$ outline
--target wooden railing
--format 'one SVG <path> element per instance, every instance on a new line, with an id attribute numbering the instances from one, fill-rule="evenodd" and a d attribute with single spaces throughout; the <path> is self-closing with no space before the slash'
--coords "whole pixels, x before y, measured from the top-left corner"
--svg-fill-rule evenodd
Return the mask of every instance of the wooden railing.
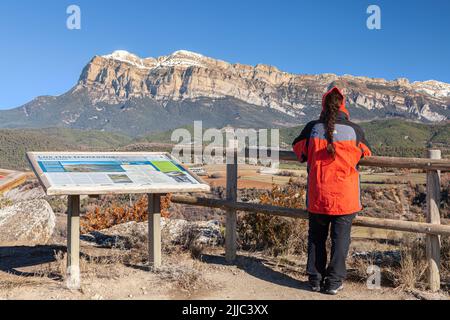
<path id="1" fill-rule="evenodd" d="M 440 171 L 450 171 L 450 160 L 441 158 L 441 150 L 428 150 L 428 158 L 369 157 L 361 160 L 359 165 L 363 166 L 397 168 L 421 169 L 426 170 L 427 178 L 427 202 L 426 223 L 410 221 L 405 221 L 357 216 L 352 224 L 359 226 L 426 234 L 426 255 L 428 263 L 428 278 L 430 291 L 438 291 L 440 287 L 440 276 L 439 272 L 440 260 L 440 236 L 450 236 L 450 226 L 441 224 L 439 210 L 440 184 Z M 171 198 L 172 202 L 189 205 L 218 208 L 223 209 L 226 213 L 225 252 L 227 262 L 232 262 L 236 259 L 237 243 L 237 211 L 246 212 L 253 212 L 295 218 L 308 219 L 308 214 L 306 210 L 280 207 L 267 205 L 243 203 L 237 201 L 238 164 L 236 150 L 234 153 L 233 161 L 227 164 L 226 200 L 176 195 Z M 293 151 L 278 150 L 279 160 L 290 161 L 298 161 Z M 272 156 L 272 150 L 264 150 L 265 155 Z M 252 150 L 247 149 L 244 155 L 248 157 Z"/>

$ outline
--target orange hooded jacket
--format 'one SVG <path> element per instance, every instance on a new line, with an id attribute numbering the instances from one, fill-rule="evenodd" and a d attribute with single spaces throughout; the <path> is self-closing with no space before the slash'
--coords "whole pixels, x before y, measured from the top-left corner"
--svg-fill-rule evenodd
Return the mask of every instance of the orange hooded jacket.
<path id="1" fill-rule="evenodd" d="M 358 168 L 358 163 L 362 157 L 371 156 L 371 152 L 362 130 L 359 126 L 349 121 L 349 113 L 345 106 L 345 98 L 343 94 L 337 87 L 334 87 L 323 96 L 322 105 L 323 111 L 325 107 L 325 99 L 327 95 L 334 91 L 338 92 L 343 98 L 343 102 L 340 107 L 336 122 L 334 136 L 334 146 L 336 151 L 335 160 L 327 151 L 327 143 L 325 127 L 321 120 L 312 121 L 307 124 L 299 136 L 293 143 L 293 150 L 301 162 L 307 162 L 308 175 L 307 196 L 307 210 L 312 213 L 332 215 L 343 215 L 356 213 L 362 210 L 360 195 L 360 182 Z"/>

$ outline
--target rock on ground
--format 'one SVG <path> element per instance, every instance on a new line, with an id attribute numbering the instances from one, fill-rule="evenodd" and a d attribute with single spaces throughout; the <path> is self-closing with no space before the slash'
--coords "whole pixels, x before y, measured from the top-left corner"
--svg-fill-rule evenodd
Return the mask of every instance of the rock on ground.
<path id="1" fill-rule="evenodd" d="M 173 219 L 161 218 L 162 238 L 163 243 L 168 243 L 186 246 L 193 244 L 198 245 L 203 245 L 216 246 L 222 244 L 224 240 L 219 221 L 214 220 L 210 221 L 188 221 L 180 219 Z M 137 241 L 147 241 L 148 233 L 148 222 L 127 222 L 129 223 L 120 224 L 104 230 L 91 232 L 82 236 L 82 240 L 89 242 L 93 242 L 105 246 L 123 246 L 127 247 Z"/>
<path id="2" fill-rule="evenodd" d="M 42 199 L 20 202 L 9 207 L 4 208 L 0 210 L 0 246 L 30 246 L 46 244 L 50 239 L 53 233 L 55 226 L 55 215 L 51 207 L 48 202 Z"/>
<path id="3" fill-rule="evenodd" d="M 11 190 L 3 194 L 3 197 L 10 200 L 14 202 L 18 202 L 37 199 L 41 199 L 46 196 L 44 191 L 36 181 L 29 181 L 17 188 Z"/>

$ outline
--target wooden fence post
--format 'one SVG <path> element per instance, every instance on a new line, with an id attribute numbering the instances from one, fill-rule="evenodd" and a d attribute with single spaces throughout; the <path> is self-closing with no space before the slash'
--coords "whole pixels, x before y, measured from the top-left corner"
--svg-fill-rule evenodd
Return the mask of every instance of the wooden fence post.
<path id="1" fill-rule="evenodd" d="M 236 250 L 237 240 L 236 236 L 237 224 L 237 215 L 235 209 L 226 209 L 226 219 L 225 242 L 225 257 L 227 262 L 232 263 L 236 258 Z M 227 201 L 237 202 L 237 182 L 238 176 L 237 147 L 234 143 L 235 141 L 231 140 L 231 145 L 229 146 L 233 148 L 233 154 L 232 158 L 227 156 L 227 175 L 226 196 Z"/>
<path id="2" fill-rule="evenodd" d="M 435 292 L 440 289 L 440 276 L 439 272 L 440 262 L 440 236 L 436 235 L 426 235 L 426 254 L 428 265 L 428 275 L 429 287 L 431 291 Z M 429 170 L 427 173 L 427 212 L 426 223 L 440 224 L 439 201 L 440 203 L 440 175 L 439 171 L 433 170 Z M 441 150 L 428 150 L 428 157 L 431 159 L 441 159 Z"/>
<path id="3" fill-rule="evenodd" d="M 148 194 L 148 241 L 149 263 L 149 267 L 157 268 L 161 266 L 161 200 L 162 194 Z"/>
<path id="4" fill-rule="evenodd" d="M 68 289 L 72 290 L 76 290 L 80 289 L 80 265 L 79 261 L 80 253 L 80 197 L 79 195 L 69 195 L 68 198 L 67 229 L 67 277 L 66 284 Z"/>

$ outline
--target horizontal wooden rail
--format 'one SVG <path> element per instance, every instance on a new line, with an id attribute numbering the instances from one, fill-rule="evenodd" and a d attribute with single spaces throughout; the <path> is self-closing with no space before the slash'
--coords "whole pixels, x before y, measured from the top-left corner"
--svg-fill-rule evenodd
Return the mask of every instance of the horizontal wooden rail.
<path id="1" fill-rule="evenodd" d="M 383 167 L 396 168 L 419 169 L 436 171 L 437 170 L 446 171 L 450 171 L 450 159 L 438 159 L 416 158 L 385 157 L 373 156 L 361 160 L 359 164 L 362 166 Z"/>
<path id="2" fill-rule="evenodd" d="M 180 204 L 217 208 L 225 210 L 230 209 L 247 212 L 262 213 L 271 215 L 295 218 L 308 219 L 308 212 L 302 209 L 296 209 L 251 203 L 234 202 L 225 200 L 190 196 L 174 195 L 171 199 L 172 202 Z M 446 225 L 424 223 L 418 222 L 398 220 L 357 216 L 352 224 L 359 226 L 392 230 L 407 232 L 450 236 L 450 226 Z"/>
<path id="3" fill-rule="evenodd" d="M 411 158 L 395 157 L 373 156 L 361 159 L 359 163 L 360 166 L 396 168 L 431 170 L 450 171 L 450 159 Z M 279 150 L 267 148 L 268 149 L 260 148 L 247 148 L 241 153 L 246 159 L 250 159 L 253 156 L 257 156 L 259 160 L 264 157 L 272 158 L 272 152 L 278 152 L 278 156 L 279 160 L 288 161 L 298 161 L 298 160 L 294 152 L 290 150 Z M 200 153 L 204 151 L 203 148 L 194 148 L 186 147 L 189 151 L 190 149 L 192 156 L 196 150 Z M 234 149 L 224 149 L 223 152 L 224 155 L 233 153 Z M 216 152 L 212 151 L 212 156 L 214 156 Z M 183 155 L 182 150 L 179 155 Z"/>
<path id="4" fill-rule="evenodd" d="M 370 157 L 364 158 L 359 162 L 359 165 L 364 166 L 378 167 L 399 168 L 433 170 L 450 171 L 450 159 L 440 159 L 418 158 L 385 157 L 377 156 Z M 293 151 L 285 150 L 278 150 L 280 160 L 289 161 L 299 161 Z M 265 150 L 263 149 L 258 149 L 258 152 L 262 152 L 269 157 L 271 156 L 273 151 L 270 149 Z M 255 150 L 250 149 L 246 149 L 245 153 L 247 157 Z"/>

